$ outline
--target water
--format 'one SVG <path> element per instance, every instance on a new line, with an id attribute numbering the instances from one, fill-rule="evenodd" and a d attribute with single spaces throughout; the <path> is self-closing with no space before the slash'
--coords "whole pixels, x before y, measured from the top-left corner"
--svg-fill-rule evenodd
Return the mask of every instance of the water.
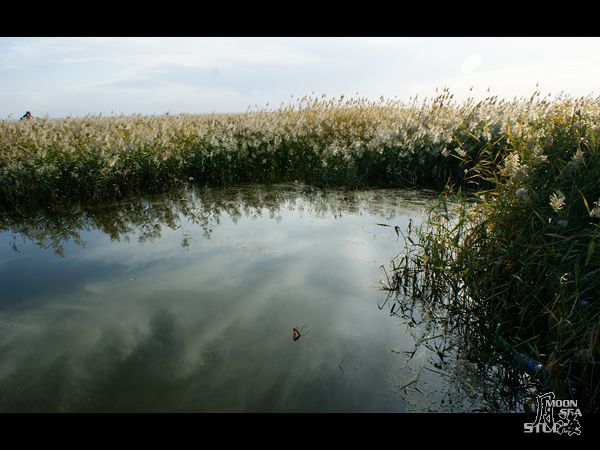
<path id="1" fill-rule="evenodd" d="M 415 347 L 414 328 L 377 306 L 386 295 L 380 290 L 381 268 L 403 249 L 395 226 L 402 230 L 419 222 L 430 198 L 421 193 L 394 190 L 353 192 L 317 190 L 297 185 L 190 190 L 88 210 L 73 210 L 57 215 L 2 215 L 0 224 L 0 411 L 56 411 L 389 412 L 462 410 L 475 408 L 470 390 L 450 379 L 447 371 L 434 369 L 434 352 Z M 302 329 L 302 336 L 294 341 L 292 328 Z M 418 380 L 405 387 L 417 375 Z"/>

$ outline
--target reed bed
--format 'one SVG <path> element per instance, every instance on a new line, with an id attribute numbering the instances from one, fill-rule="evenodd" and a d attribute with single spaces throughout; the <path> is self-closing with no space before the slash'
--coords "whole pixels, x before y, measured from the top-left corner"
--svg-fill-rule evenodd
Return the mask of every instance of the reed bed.
<path id="1" fill-rule="evenodd" d="M 289 105 L 231 115 L 91 116 L 82 118 L 40 119 L 25 121 L 3 120 L 0 124 L 0 205 L 6 208 L 46 207 L 59 208 L 66 203 L 81 202 L 95 203 L 115 200 L 131 195 L 161 192 L 172 187 L 193 183 L 203 186 L 223 186 L 245 183 L 266 183 L 298 181 L 320 186 L 369 187 L 427 187 L 441 189 L 449 179 L 464 184 L 464 173 L 469 163 L 451 156 L 460 155 L 476 160 L 482 148 L 496 147 L 506 141 L 507 132 L 517 132 L 517 124 L 545 116 L 565 102 L 577 103 L 586 109 L 597 108 L 599 100 L 590 98 L 572 100 L 565 98 L 551 101 L 536 92 L 531 97 L 507 101 L 492 97 L 476 102 L 472 99 L 458 104 L 446 89 L 435 98 L 405 102 L 382 98 L 377 101 L 355 98 L 304 97 Z"/>
<path id="2" fill-rule="evenodd" d="M 600 395 L 600 123 L 596 104 L 565 102 L 538 118 L 518 125 L 518 133 L 511 132 L 501 149 L 484 148 L 477 161 L 473 161 L 466 178 L 483 188 L 477 192 L 479 199 L 475 202 L 460 201 L 460 190 L 449 186 L 430 213 L 429 220 L 411 236 L 406 236 L 406 251 L 393 262 L 388 288 L 403 295 L 403 302 L 418 301 L 432 308 L 444 310 L 465 339 L 467 352 L 480 361 L 485 354 L 491 361 L 520 366 L 541 389 L 553 391 L 557 398 L 576 399 L 584 410 L 598 412 Z"/>

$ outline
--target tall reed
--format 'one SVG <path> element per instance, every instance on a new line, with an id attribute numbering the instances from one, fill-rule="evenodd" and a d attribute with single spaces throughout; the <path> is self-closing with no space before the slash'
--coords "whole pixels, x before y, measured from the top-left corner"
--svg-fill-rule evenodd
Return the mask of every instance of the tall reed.
<path id="1" fill-rule="evenodd" d="M 563 104 L 542 116 L 526 122 L 515 121 L 517 132 L 507 132 L 509 138 L 500 149 L 483 148 L 479 160 L 475 161 L 466 177 L 477 185 L 491 187 L 478 190 L 478 202 L 451 202 L 460 191 L 449 189 L 431 213 L 428 222 L 418 230 L 403 259 L 393 263 L 391 288 L 413 300 L 418 299 L 433 307 L 447 309 L 464 336 L 468 349 L 476 355 L 489 353 L 490 348 L 496 349 L 498 360 L 511 359 L 497 342 L 507 342 L 514 354 L 524 355 L 543 364 L 543 369 L 538 373 L 541 389 L 550 389 L 560 398 L 577 399 L 586 411 L 598 411 L 600 395 L 600 245 L 600 124 L 596 111 L 576 102 Z"/>
<path id="2" fill-rule="evenodd" d="M 4 120 L 0 122 L 0 205 L 9 208 L 43 207 L 58 208 L 67 203 L 83 201 L 94 203 L 118 199 L 130 194 L 152 193 L 189 183 L 214 186 L 259 182 L 264 183 L 298 181 L 324 186 L 369 187 L 403 187 L 416 186 L 442 188 L 449 178 L 462 185 L 469 162 L 451 156 L 466 156 L 477 161 L 481 149 L 500 146 L 516 122 L 547 116 L 564 102 L 581 105 L 584 109 L 597 111 L 600 100 L 591 98 L 547 100 L 536 93 L 529 99 L 501 100 L 493 97 L 477 102 L 471 99 L 462 103 L 456 102 L 448 91 L 444 91 L 435 98 L 405 102 L 395 99 L 367 100 L 363 98 L 303 97 L 295 103 L 272 110 L 260 110 L 228 115 L 127 116 L 43 119 L 24 121 Z"/>

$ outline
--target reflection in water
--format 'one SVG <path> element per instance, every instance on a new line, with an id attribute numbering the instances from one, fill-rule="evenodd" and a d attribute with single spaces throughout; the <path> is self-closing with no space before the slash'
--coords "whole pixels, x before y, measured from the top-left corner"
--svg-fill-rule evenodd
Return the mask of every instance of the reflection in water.
<path id="1" fill-rule="evenodd" d="M 43 210 L 28 215 L 16 214 L 0 214 L 0 232 L 11 230 L 11 248 L 19 252 L 19 245 L 32 240 L 43 248 L 52 248 L 59 256 L 64 254 L 63 243 L 68 240 L 81 245 L 81 230 L 100 230 L 114 240 L 129 239 L 130 235 L 137 234 L 139 242 L 150 241 L 160 238 L 162 229 L 181 230 L 181 246 L 186 247 L 190 245 L 191 235 L 184 225 L 191 224 L 200 227 L 205 238 L 209 239 L 214 227 L 219 225 L 222 216 L 227 215 L 235 224 L 243 217 L 255 219 L 267 214 L 270 219 L 281 221 L 281 210 L 286 209 L 292 211 L 296 208 L 301 215 L 306 207 L 309 214 L 315 217 L 332 216 L 336 219 L 344 214 L 359 214 L 366 213 L 390 219 L 403 211 L 408 212 L 427 203 L 427 196 L 421 191 L 395 190 L 345 191 L 337 190 L 324 191 L 301 185 L 281 185 L 277 186 L 259 186 L 218 189 L 202 188 L 191 188 L 149 198 L 137 198 L 93 209 L 75 209 L 57 214 Z"/>
<path id="2" fill-rule="evenodd" d="M 378 304 L 379 308 L 398 318 L 401 324 L 400 332 L 412 338 L 412 348 L 402 351 L 394 350 L 403 362 L 406 383 L 399 386 L 408 411 L 451 412 L 526 412 L 528 401 L 535 398 L 537 388 L 535 381 L 527 374 L 514 367 L 498 364 L 492 356 L 492 351 L 487 354 L 470 352 L 464 345 L 464 336 L 456 325 L 456 320 L 445 311 L 417 301 L 416 297 L 406 297 L 390 291 L 387 296 L 381 298 Z"/>
<path id="3" fill-rule="evenodd" d="M 413 375 L 414 363 L 427 367 L 430 355 L 423 353 L 407 361 L 399 353 L 413 349 L 414 341 L 398 322 L 375 307 L 382 294 L 378 287 L 381 264 L 393 257 L 400 248 L 394 226 L 405 229 L 409 220 L 418 220 L 426 200 L 422 194 L 403 191 L 324 192 L 299 185 L 188 190 L 89 210 L 77 209 L 60 214 L 0 215 L 0 411 L 389 411 L 426 410 L 431 403 L 426 397 L 409 406 L 401 388 Z M 448 387 L 442 376 L 430 372 L 422 378 L 434 387 Z M 295 325 L 311 331 L 297 340 L 292 339 Z"/>

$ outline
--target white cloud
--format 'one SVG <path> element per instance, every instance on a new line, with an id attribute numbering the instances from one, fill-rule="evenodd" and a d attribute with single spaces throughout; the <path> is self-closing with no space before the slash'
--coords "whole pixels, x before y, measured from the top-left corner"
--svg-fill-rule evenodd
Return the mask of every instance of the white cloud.
<path id="1" fill-rule="evenodd" d="M 411 84 L 409 90 L 410 94 L 430 95 L 434 92 L 436 87 L 448 86 L 457 99 L 465 99 L 471 94 L 476 98 L 494 95 L 510 99 L 516 96 L 529 97 L 537 88 L 544 94 L 557 94 L 562 91 L 574 96 L 596 95 L 600 93 L 600 61 L 597 57 L 589 59 L 575 59 L 558 61 L 549 61 L 510 66 L 500 68 L 461 73 L 454 76 L 434 80 L 427 82 L 415 82 Z M 489 86 L 491 92 L 486 92 Z M 472 93 L 468 91 L 474 88 Z"/>
<path id="2" fill-rule="evenodd" d="M 290 65 L 311 64 L 321 62 L 317 56 L 292 45 L 283 45 L 272 39 L 256 38 L 243 39 L 223 38 L 157 38 L 53 38 L 25 39 L 16 41 L 5 54 L 0 55 L 0 67 L 11 68 L 33 68 L 46 64 L 76 64 L 94 61 L 98 61 L 136 69 L 146 68 L 168 63 L 201 67 L 223 67 L 233 64 L 253 63 Z"/>
<path id="3" fill-rule="evenodd" d="M 482 59 L 481 55 L 477 54 L 473 54 L 464 62 L 462 66 L 462 70 L 463 72 L 468 74 L 473 72 L 481 65 Z"/>

